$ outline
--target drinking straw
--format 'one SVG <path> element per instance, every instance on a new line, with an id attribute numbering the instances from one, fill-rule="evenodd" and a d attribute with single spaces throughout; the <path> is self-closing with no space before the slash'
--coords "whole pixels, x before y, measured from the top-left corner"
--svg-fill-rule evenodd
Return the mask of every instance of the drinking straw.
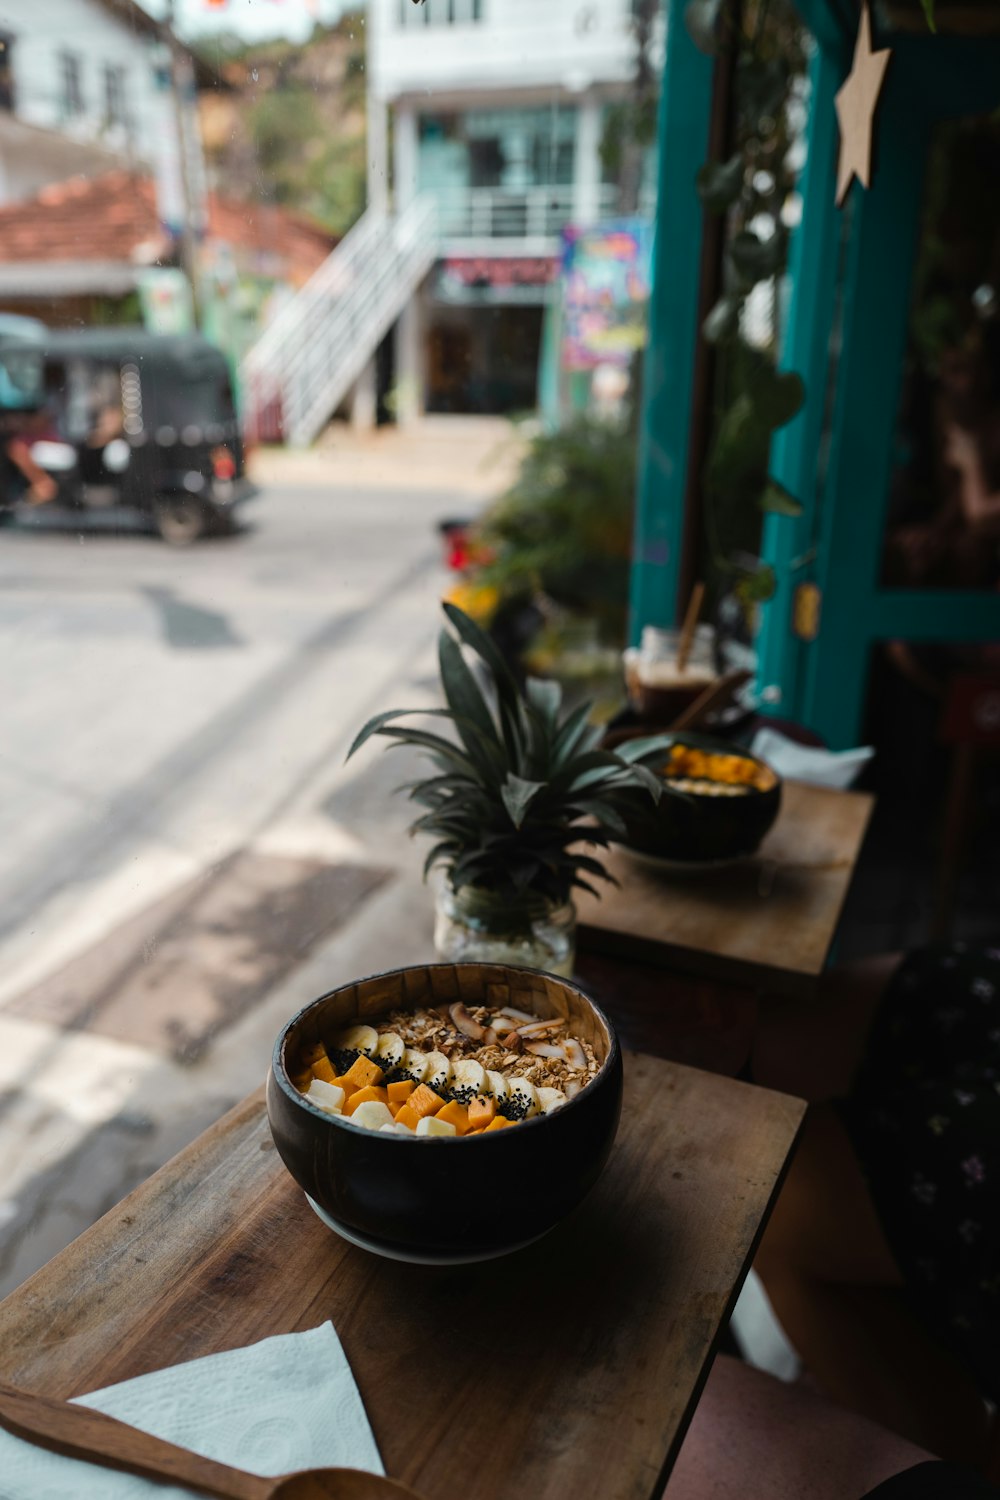
<path id="1" fill-rule="evenodd" d="M 694 587 L 683 624 L 677 650 L 677 669 L 679 674 L 684 674 L 693 641 L 694 633 L 701 610 L 705 592 L 705 583 L 699 582 Z"/>

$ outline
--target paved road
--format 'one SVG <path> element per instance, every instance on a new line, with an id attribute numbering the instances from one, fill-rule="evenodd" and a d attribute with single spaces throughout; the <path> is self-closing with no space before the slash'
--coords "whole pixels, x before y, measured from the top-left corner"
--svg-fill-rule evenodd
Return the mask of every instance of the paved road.
<path id="1" fill-rule="evenodd" d="M 406 701 L 427 702 L 433 691 L 437 601 L 446 581 L 435 522 L 478 505 L 484 489 L 477 462 L 496 434 L 459 446 L 445 469 L 381 449 L 377 466 L 356 464 L 349 483 L 330 484 L 314 459 L 288 466 L 296 482 L 280 483 L 281 460 L 268 460 L 268 481 L 241 534 L 180 552 L 146 536 L 81 535 L 44 524 L 0 532 L 0 690 L 4 706 L 0 756 L 0 1163 L 0 1290 L 12 1285 L 260 1078 L 277 1022 L 334 972 L 417 956 L 430 938 L 426 895 L 393 881 L 346 928 L 314 950 L 193 1066 L 184 1067 L 153 1045 L 23 1011 L 23 996 L 65 971 L 84 984 L 70 965 L 189 881 L 221 868 L 237 849 L 283 858 L 412 866 L 401 802 L 390 794 L 400 775 L 373 755 L 343 768 L 349 738 L 368 714 Z"/>

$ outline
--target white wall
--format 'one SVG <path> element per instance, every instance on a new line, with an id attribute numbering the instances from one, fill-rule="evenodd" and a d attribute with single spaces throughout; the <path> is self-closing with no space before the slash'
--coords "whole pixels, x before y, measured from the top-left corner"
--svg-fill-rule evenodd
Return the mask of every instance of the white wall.
<path id="1" fill-rule="evenodd" d="M 13 64 L 16 114 L 27 122 L 50 129 L 63 130 L 80 139 L 100 140 L 104 144 L 123 151 L 127 144 L 123 134 L 102 135 L 104 120 L 104 64 L 119 66 L 124 70 L 126 110 L 134 128 L 134 152 L 141 158 L 152 158 L 157 135 L 165 126 L 164 105 L 153 86 L 154 39 L 134 29 L 96 0 L 0 0 L 0 28 L 14 35 Z M 80 117 L 68 121 L 63 110 L 60 53 L 65 50 L 79 57 L 84 111 Z"/>
<path id="2" fill-rule="evenodd" d="M 482 0 L 483 20 L 461 24 L 419 24 L 420 9 L 407 0 L 406 24 L 402 21 L 401 0 L 368 0 L 369 83 L 376 97 L 389 100 L 430 90 L 456 94 L 489 89 L 554 87 L 576 93 L 596 84 L 625 84 L 634 74 L 634 45 L 629 28 L 630 0 Z M 448 0 L 425 0 L 428 7 L 441 6 L 446 15 Z"/>

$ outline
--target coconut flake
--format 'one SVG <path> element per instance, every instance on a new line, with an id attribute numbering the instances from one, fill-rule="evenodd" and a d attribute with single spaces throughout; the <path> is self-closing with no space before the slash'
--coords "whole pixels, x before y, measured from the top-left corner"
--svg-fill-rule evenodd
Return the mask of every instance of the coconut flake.
<path id="1" fill-rule="evenodd" d="M 561 1050 L 571 1066 L 585 1070 L 587 1066 L 587 1057 L 580 1042 L 575 1037 L 568 1037 L 563 1041 Z"/>
<path id="2" fill-rule="evenodd" d="M 524 1043 L 526 1051 L 537 1056 L 563 1061 L 567 1059 L 563 1049 L 551 1043 L 540 1041 L 528 1041 Z"/>

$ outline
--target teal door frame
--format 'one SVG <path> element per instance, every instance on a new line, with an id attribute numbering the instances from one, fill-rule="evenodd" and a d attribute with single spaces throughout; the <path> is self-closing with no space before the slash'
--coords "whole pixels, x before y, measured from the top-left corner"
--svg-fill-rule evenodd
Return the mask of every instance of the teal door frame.
<path id="1" fill-rule="evenodd" d="M 983 112 L 1000 102 L 1000 47 L 937 37 L 893 39 L 894 53 L 876 120 L 876 170 L 870 191 L 852 185 L 849 223 L 843 227 L 833 206 L 837 139 L 832 99 L 849 64 L 842 28 L 828 28 L 812 68 L 813 94 L 802 220 L 791 255 L 792 297 L 782 363 L 804 375 L 807 406 L 772 444 L 772 471 L 804 505 L 801 518 L 771 517 L 764 531 L 763 554 L 779 575 L 776 595 L 763 613 L 758 683 L 772 712 L 805 722 L 836 749 L 858 742 L 862 730 L 870 656 L 875 643 L 889 639 L 952 641 L 1000 638 L 1000 595 L 947 591 L 884 589 L 879 582 L 892 460 L 931 128 L 941 119 Z M 820 633 L 811 641 L 797 639 L 791 626 L 795 590 L 805 580 L 816 582 L 821 594 Z M 838 337 L 826 455 L 822 445 L 831 385 L 830 344 Z M 802 12 L 824 10 L 819 0 L 810 0 Z"/>
<path id="2" fill-rule="evenodd" d="M 703 210 L 696 188 L 697 173 L 707 159 L 714 63 L 692 43 L 683 19 L 687 0 L 665 0 L 666 43 L 659 108 L 658 192 L 648 339 L 643 380 L 638 482 L 631 579 L 631 640 L 637 641 L 645 624 L 670 626 L 677 615 L 680 558 L 685 518 L 685 491 L 692 412 L 692 378 L 697 340 Z"/>

